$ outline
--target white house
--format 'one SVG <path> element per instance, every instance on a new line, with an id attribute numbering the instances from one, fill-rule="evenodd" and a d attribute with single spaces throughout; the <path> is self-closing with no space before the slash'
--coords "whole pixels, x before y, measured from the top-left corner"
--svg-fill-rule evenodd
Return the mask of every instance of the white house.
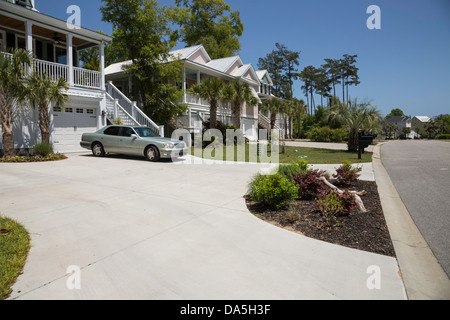
<path id="1" fill-rule="evenodd" d="M 425 125 L 432 120 L 427 116 L 416 116 L 411 120 L 411 124 L 413 135 L 414 133 L 414 137 L 419 137 L 423 136 L 426 132 L 426 130 Z"/>
<path id="2" fill-rule="evenodd" d="M 106 124 L 106 117 L 102 115 L 106 109 L 106 102 L 104 74 L 104 44 L 112 40 L 110 37 L 88 29 L 72 25 L 64 21 L 39 12 L 35 7 L 35 0 L 0 0 L 0 48 L 1 54 L 8 55 L 8 51 L 13 48 L 24 48 L 32 53 L 34 72 L 45 74 L 55 79 L 62 77 L 68 82 L 69 86 L 67 93 L 70 99 L 64 108 L 51 108 L 51 139 L 55 152 L 73 152 L 82 150 L 79 145 L 81 134 L 88 131 L 96 130 Z M 22 108 L 22 114 L 15 117 L 14 130 L 15 149 L 29 149 L 40 139 L 37 110 Z M 78 56 L 80 50 L 98 46 L 100 53 L 100 72 L 80 68 Z M 1 138 L 0 149 L 2 149 Z"/>
<path id="3" fill-rule="evenodd" d="M 393 116 L 388 118 L 387 117 L 386 121 L 393 124 L 397 126 L 398 130 L 397 131 L 397 136 L 404 134 L 404 128 L 409 128 L 411 129 L 411 120 L 409 117 L 403 116 Z M 414 138 L 414 133 L 413 135 L 412 129 L 411 132 L 407 134 L 406 133 L 406 137 L 411 139 Z"/>
<path id="4" fill-rule="evenodd" d="M 186 114 L 176 119 L 170 125 L 174 128 L 184 128 L 194 132 L 201 130 L 201 124 L 209 119 L 210 107 L 208 101 L 192 95 L 187 92 L 193 85 L 201 83 L 204 78 L 215 77 L 228 81 L 237 80 L 248 83 L 254 95 L 259 101 L 273 97 L 271 93 L 272 82 L 266 71 L 256 71 L 251 64 L 244 64 L 239 56 L 235 56 L 212 60 L 202 45 L 198 45 L 172 51 L 170 55 L 181 60 L 184 65 L 182 87 L 185 92 L 181 103 L 185 103 L 189 106 Z M 125 74 L 123 67 L 131 63 L 131 61 L 125 61 L 108 66 L 105 70 L 105 75 L 108 85 L 112 90 L 112 94 L 119 92 L 126 96 L 130 94 L 133 84 L 129 76 Z M 260 123 L 267 123 L 268 119 L 264 115 L 260 114 L 258 105 L 250 106 L 244 103 L 241 110 L 241 129 L 250 140 L 258 140 L 258 128 L 267 128 Z M 224 102 L 219 105 L 218 112 L 218 120 L 228 125 L 232 125 L 231 110 L 229 103 Z M 134 103 L 130 101 L 124 103 Z"/>

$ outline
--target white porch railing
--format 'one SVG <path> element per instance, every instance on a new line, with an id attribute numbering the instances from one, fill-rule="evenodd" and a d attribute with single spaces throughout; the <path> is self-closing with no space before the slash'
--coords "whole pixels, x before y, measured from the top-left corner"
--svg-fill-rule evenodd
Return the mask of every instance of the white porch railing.
<path id="1" fill-rule="evenodd" d="M 100 89 L 101 87 L 101 72 L 84 69 L 82 68 L 75 67 L 73 68 L 74 72 L 74 85 L 77 86 L 91 88 Z"/>
<path id="2" fill-rule="evenodd" d="M 68 81 L 68 66 L 66 65 L 51 62 L 35 59 L 32 60 L 32 65 L 34 72 L 40 75 L 45 75 L 55 81 L 61 78 L 66 79 L 64 80 Z"/>
<path id="3" fill-rule="evenodd" d="M 62 78 L 69 82 L 69 67 L 68 65 L 51 62 L 37 59 L 32 59 L 32 67 L 34 72 L 40 75 L 46 75 L 54 81 L 59 80 L 57 79 Z M 86 69 L 75 67 L 73 67 L 73 85 L 79 87 L 94 89 L 101 89 L 101 72 Z M 6 56 L 12 58 L 12 54 L 4 52 L 0 53 Z"/>

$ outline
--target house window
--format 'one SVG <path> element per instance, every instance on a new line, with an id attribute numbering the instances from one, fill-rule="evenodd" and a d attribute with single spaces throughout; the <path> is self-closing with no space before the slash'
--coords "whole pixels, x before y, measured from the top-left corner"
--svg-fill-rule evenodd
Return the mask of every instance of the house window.
<path id="1" fill-rule="evenodd" d="M 66 50 L 64 47 L 54 46 L 55 50 L 55 62 L 58 63 L 63 64 L 67 64 L 67 55 Z"/>
<path id="2" fill-rule="evenodd" d="M 84 110 L 81 108 L 76 108 L 76 113 L 80 114 L 84 113 Z"/>
<path id="3" fill-rule="evenodd" d="M 26 42 L 24 37 L 21 37 L 17 36 L 16 39 L 16 48 L 26 49 Z"/>
<path id="4" fill-rule="evenodd" d="M 65 112 L 68 113 L 73 113 L 73 108 L 65 108 Z"/>

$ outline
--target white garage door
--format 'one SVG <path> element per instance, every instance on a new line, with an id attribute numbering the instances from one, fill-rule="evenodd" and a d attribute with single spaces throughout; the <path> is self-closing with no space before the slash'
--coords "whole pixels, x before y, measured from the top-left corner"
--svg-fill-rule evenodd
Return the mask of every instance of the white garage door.
<path id="1" fill-rule="evenodd" d="M 75 107 L 57 108 L 53 107 L 53 129 L 52 138 L 54 150 L 56 152 L 64 153 L 86 151 L 86 150 L 80 147 L 81 135 L 86 132 L 95 132 L 97 129 L 97 108 L 77 106 Z"/>

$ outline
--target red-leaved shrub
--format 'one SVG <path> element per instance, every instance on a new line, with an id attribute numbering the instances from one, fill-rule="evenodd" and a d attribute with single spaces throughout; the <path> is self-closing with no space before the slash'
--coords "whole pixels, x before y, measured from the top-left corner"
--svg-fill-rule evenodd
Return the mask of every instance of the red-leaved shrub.
<path id="1" fill-rule="evenodd" d="M 304 173 L 297 174 L 292 178 L 298 187 L 298 194 L 300 199 L 307 200 L 313 200 L 317 198 L 320 193 L 328 188 L 319 178 L 322 176 L 324 176 L 328 178 L 328 174 L 324 171 L 320 170 L 311 170 Z"/>

